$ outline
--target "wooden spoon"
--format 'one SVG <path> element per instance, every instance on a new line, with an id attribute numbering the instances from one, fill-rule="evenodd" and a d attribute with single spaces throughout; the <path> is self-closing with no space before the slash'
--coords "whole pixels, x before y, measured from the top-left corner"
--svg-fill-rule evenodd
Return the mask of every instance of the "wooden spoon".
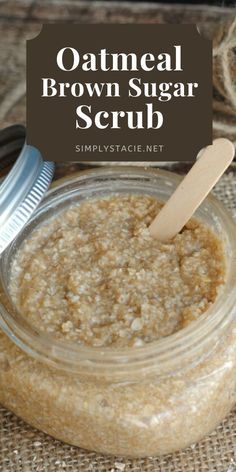
<path id="1" fill-rule="evenodd" d="M 234 145 L 227 139 L 223 138 L 214 140 L 212 145 L 207 146 L 202 152 L 200 156 L 169 199 L 155 218 L 151 224 L 149 229 L 152 236 L 163 242 L 170 240 L 178 234 L 191 217 L 231 163 L 235 153 Z"/>

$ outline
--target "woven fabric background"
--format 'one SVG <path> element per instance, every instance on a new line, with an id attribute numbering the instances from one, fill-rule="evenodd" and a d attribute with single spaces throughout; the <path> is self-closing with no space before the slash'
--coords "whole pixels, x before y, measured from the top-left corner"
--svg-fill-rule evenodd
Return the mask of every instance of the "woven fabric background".
<path id="1" fill-rule="evenodd" d="M 32 428 L 5 409 L 0 407 L 0 472 L 7 472 L 201 472 L 236 472 L 236 408 L 212 434 L 198 443 L 183 451 L 159 458 L 150 458 L 133 460 L 129 459 L 111 457 L 85 451 L 62 443 Z M 236 218 L 236 186 L 235 173 L 231 171 L 221 179 L 214 192 Z"/>

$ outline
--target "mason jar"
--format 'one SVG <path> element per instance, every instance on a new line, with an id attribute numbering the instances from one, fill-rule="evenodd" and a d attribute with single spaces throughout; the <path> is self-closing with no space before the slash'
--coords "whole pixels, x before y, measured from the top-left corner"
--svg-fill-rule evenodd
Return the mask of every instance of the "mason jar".
<path id="1" fill-rule="evenodd" d="M 62 441 L 87 449 L 110 454 L 134 457 L 164 454 L 178 450 L 198 441 L 214 429 L 229 412 L 235 402 L 236 380 L 236 243 L 234 222 L 220 202 L 212 196 L 208 196 L 195 215 L 203 221 L 223 240 L 227 262 L 226 282 L 216 301 L 204 314 L 184 328 L 169 336 L 139 347 L 126 348 L 92 347 L 77 345 L 66 340 L 61 341 L 31 325 L 14 307 L 9 291 L 9 282 L 12 263 L 21 245 L 34 229 L 69 206 L 90 198 L 121 193 L 152 195 L 163 201 L 167 200 L 180 181 L 180 177 L 170 172 L 151 169 L 112 167 L 76 173 L 55 182 L 39 207 L 21 232 L 2 254 L 0 262 L 0 403 L 35 427 Z"/>

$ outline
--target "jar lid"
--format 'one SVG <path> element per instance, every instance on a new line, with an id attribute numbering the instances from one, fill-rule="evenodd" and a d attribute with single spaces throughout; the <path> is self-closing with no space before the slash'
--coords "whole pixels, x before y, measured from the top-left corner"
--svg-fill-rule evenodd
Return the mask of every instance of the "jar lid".
<path id="1" fill-rule="evenodd" d="M 34 212 L 43 198 L 52 180 L 54 171 L 54 163 L 50 162 L 44 161 L 39 151 L 34 147 L 25 144 L 22 149 L 13 167 L 0 185 L 0 255 L 15 238 L 23 228 Z"/>

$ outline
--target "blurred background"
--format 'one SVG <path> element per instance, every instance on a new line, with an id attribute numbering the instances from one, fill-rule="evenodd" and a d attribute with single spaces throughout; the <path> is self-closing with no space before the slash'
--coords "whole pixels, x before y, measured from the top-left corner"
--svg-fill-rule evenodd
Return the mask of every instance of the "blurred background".
<path id="1" fill-rule="evenodd" d="M 205 1 L 207 2 L 192 0 L 186 2 L 184 1 L 171 0 L 167 2 L 158 2 L 154 0 L 153 3 L 157 3 L 162 4 L 160 3 L 179 4 L 193 4 L 206 5 L 210 5 L 227 6 L 235 5 L 235 1 L 230 0 L 220 1 Z M 139 0 L 138 1 L 143 2 L 143 0 Z M 127 1 L 125 0 L 119 0 L 122 1 Z M 136 1 L 138 0 L 131 0 L 132 1 Z"/>

